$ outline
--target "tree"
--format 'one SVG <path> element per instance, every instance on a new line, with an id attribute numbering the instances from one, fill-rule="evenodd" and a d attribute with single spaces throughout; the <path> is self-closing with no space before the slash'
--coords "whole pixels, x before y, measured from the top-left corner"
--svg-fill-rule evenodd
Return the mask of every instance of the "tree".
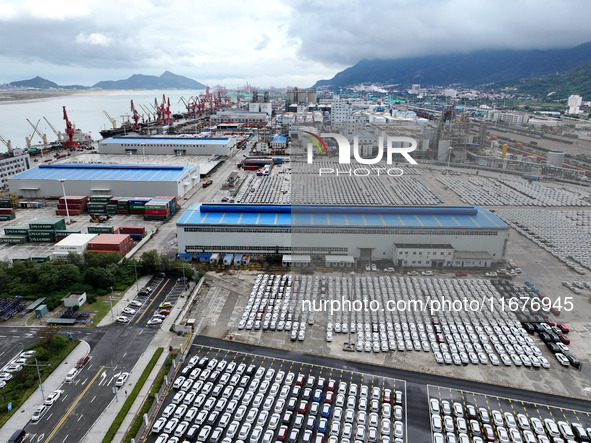
<path id="1" fill-rule="evenodd" d="M 104 268 L 96 267 L 91 267 L 86 270 L 84 277 L 84 281 L 89 284 L 95 288 L 105 289 L 111 286 L 114 286 L 116 281 L 115 276 L 108 270 Z"/>
<path id="2" fill-rule="evenodd" d="M 36 335 L 40 340 L 46 344 L 50 344 L 53 339 L 59 331 L 61 329 L 57 326 L 55 326 L 51 325 L 53 326 L 48 326 L 37 331 Z"/>
<path id="3" fill-rule="evenodd" d="M 151 251 L 144 252 L 140 258 L 139 263 L 142 267 L 143 272 L 147 274 L 153 273 L 157 270 L 160 262 L 157 250 L 149 250 Z"/>

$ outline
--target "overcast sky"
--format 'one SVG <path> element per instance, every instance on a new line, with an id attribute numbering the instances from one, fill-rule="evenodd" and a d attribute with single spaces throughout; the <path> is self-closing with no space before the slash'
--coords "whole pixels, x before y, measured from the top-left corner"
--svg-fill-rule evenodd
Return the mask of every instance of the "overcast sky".
<path id="1" fill-rule="evenodd" d="M 195 79 L 212 86 L 220 84 L 232 89 L 247 82 L 256 86 L 311 86 L 317 80 L 327 78 L 365 58 L 388 58 L 505 48 L 519 49 L 568 47 L 591 41 L 591 5 L 589 0 L 325 0 L 252 0 L 248 1 L 152 0 L 0 0 L 0 83 L 32 78 L 38 75 L 61 84 L 91 85 L 99 81 L 124 79 L 136 73 L 159 75 L 166 70 Z"/>

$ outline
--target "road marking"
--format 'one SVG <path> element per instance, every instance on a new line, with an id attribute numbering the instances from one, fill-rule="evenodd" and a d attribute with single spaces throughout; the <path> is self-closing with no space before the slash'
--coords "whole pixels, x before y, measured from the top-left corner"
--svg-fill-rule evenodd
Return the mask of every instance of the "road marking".
<path id="1" fill-rule="evenodd" d="M 44 438 L 45 434 L 43 432 L 42 435 L 41 433 L 37 439 L 37 442 L 39 442 Z"/>
<path id="2" fill-rule="evenodd" d="M 49 421 L 49 420 L 53 414 L 53 412 L 48 416 L 47 416 L 46 420 Z"/>
<path id="3" fill-rule="evenodd" d="M 158 292 L 153 298 L 152 300 L 146 308 L 139 317 L 137 321 L 136 322 L 137 325 L 148 310 L 149 310 L 151 306 L 156 300 L 167 284 L 170 279 L 168 278 L 167 278 L 165 283 L 163 284 L 161 289 Z"/>
<path id="4" fill-rule="evenodd" d="M 91 403 L 95 400 L 96 396 L 95 396 L 91 399 L 90 403 Z"/>
<path id="5" fill-rule="evenodd" d="M 102 366 L 97 373 L 86 387 L 74 402 L 53 430 L 45 441 L 45 443 L 49 442 L 51 439 L 60 428 L 63 424 L 72 411 L 76 406 L 89 389 L 100 374 L 102 373 L 104 366 Z M 64 438 L 64 442 L 67 437 Z"/>
<path id="6" fill-rule="evenodd" d="M 62 443 L 65 442 L 69 435 L 70 434 L 66 435 L 66 436 L 62 441 Z"/>
<path id="7" fill-rule="evenodd" d="M 85 414 L 81 414 L 78 419 L 77 421 L 81 421 L 80 420 L 83 416 Z"/>
<path id="8" fill-rule="evenodd" d="M 88 380 L 88 378 L 85 378 L 83 382 L 81 384 L 83 387 L 85 384 Z"/>

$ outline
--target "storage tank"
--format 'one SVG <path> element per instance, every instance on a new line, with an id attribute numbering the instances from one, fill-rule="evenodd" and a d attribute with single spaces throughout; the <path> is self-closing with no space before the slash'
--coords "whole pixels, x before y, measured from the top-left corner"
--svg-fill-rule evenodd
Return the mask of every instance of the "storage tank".
<path id="1" fill-rule="evenodd" d="M 562 166 L 564 162 L 565 154 L 564 152 L 554 152 L 550 151 L 547 155 L 547 164 L 551 166 L 559 167 L 563 167 Z"/>

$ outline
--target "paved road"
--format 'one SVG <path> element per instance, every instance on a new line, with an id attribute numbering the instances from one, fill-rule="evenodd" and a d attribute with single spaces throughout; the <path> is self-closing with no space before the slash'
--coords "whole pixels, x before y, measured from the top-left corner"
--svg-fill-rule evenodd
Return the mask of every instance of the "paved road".
<path id="1" fill-rule="evenodd" d="M 36 333 L 39 328 L 12 326 L 10 327 L 0 327 L 0 368 L 3 367 L 12 360 L 18 356 L 19 356 L 23 349 L 36 341 Z"/>
<path id="2" fill-rule="evenodd" d="M 24 429 L 29 433 L 26 442 L 45 442 L 52 441 L 65 443 L 80 441 L 105 408 L 115 397 L 114 388 L 116 380 L 121 373 L 131 371 L 138 359 L 151 342 L 159 326 L 147 326 L 146 323 L 160 304 L 175 292 L 176 278 L 168 277 L 160 282 L 153 292 L 154 296 L 148 299 L 128 324 L 117 323 L 101 328 L 74 329 L 69 332 L 65 327 L 61 333 L 72 332 L 89 343 L 91 347 L 91 359 L 72 383 L 65 383 L 59 388 L 65 391 L 57 404 L 53 405 L 38 423 L 29 423 Z M 126 396 L 125 391 L 130 391 L 133 387 L 124 385 L 117 393 L 117 401 L 124 401 Z M 76 362 L 63 362 L 73 367 Z"/>

